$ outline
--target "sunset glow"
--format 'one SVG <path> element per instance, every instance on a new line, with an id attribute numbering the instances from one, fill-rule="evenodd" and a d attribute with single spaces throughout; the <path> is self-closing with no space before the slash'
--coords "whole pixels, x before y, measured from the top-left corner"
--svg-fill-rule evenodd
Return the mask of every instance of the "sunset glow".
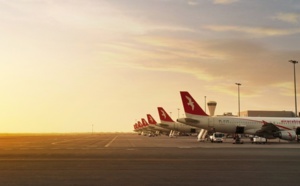
<path id="1" fill-rule="evenodd" d="M 179 91 L 189 91 L 204 108 L 204 97 L 217 102 L 216 114 L 227 112 L 237 113 L 237 82 L 241 83 L 241 110 L 283 110 L 294 111 L 293 67 L 289 60 L 300 60 L 300 2 L 289 0 L 285 1 L 208 0 L 114 0 L 110 1 L 94 0 L 66 0 L 62 1 L 48 0 L 16 0 L 12 1 L 0 0 L 0 43 L 0 133 L 31 132 L 89 132 L 93 130 L 97 132 L 132 132 L 134 123 L 150 114 L 158 121 L 157 107 L 164 107 L 167 112 L 172 112 L 171 118 L 175 119 L 183 114 Z M 296 77 L 300 77 L 299 63 L 296 67 Z M 297 83 L 297 92 L 300 93 L 300 87 Z"/>

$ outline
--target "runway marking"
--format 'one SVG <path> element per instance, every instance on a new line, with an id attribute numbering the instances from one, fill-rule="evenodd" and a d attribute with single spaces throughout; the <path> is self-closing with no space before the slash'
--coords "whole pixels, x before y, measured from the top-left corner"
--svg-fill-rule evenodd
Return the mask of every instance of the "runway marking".
<path id="1" fill-rule="evenodd" d="M 105 145 L 105 147 L 109 147 L 114 141 L 118 136 L 116 136 L 116 137 L 112 139 L 109 143 Z"/>
<path id="2" fill-rule="evenodd" d="M 187 149 L 191 148 L 195 148 L 197 147 L 185 146 L 181 146 L 176 148 Z"/>
<path id="3" fill-rule="evenodd" d="M 87 137 L 83 137 L 72 139 L 64 140 L 50 143 L 53 145 L 64 143 L 74 141 L 83 140 L 87 140 L 85 139 L 90 137 L 88 135 Z"/>

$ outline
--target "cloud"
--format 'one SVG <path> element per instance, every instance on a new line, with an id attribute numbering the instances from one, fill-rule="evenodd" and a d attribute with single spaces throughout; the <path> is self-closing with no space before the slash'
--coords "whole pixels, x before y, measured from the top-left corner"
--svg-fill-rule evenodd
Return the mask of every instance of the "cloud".
<path id="1" fill-rule="evenodd" d="M 143 26 L 147 32 L 152 31 L 159 31 L 176 32 L 196 32 L 196 30 L 186 27 L 179 26 L 173 25 L 145 25 Z"/>
<path id="2" fill-rule="evenodd" d="M 276 28 L 260 27 L 250 27 L 236 26 L 218 25 L 208 25 L 203 27 L 205 29 L 218 32 L 236 32 L 243 33 L 251 35 L 258 37 L 267 36 L 275 36 L 290 35 L 300 33 L 300 28 L 298 29 L 280 29 Z"/>
<path id="3" fill-rule="evenodd" d="M 295 24 L 299 23 L 300 19 L 300 14 L 298 13 L 280 13 L 275 16 L 273 18 L 278 20 L 286 22 Z"/>
<path id="4" fill-rule="evenodd" d="M 229 4 L 234 3 L 240 1 L 238 0 L 213 0 L 213 3 L 216 4 Z"/>
<path id="5" fill-rule="evenodd" d="M 198 4 L 197 0 L 188 0 L 188 5 L 195 6 L 193 5 L 198 5 Z"/>
<path id="6" fill-rule="evenodd" d="M 214 87 L 206 86 L 210 90 L 214 90 L 234 95 L 236 94 L 234 84 L 237 81 L 250 87 L 256 87 L 243 90 L 244 96 L 253 97 L 261 94 L 262 92 L 267 91 L 270 86 L 276 87 L 284 85 L 291 81 L 291 77 L 281 75 L 284 74 L 290 74 L 291 67 L 288 62 L 291 55 L 300 58 L 299 51 L 289 52 L 282 52 L 270 50 L 259 44 L 246 40 L 191 40 L 151 36 L 144 36 L 133 39 L 130 45 L 125 43 L 118 43 L 107 45 L 100 44 L 98 56 L 101 57 L 101 60 L 114 65 L 153 71 L 162 71 L 173 72 L 193 76 L 199 80 L 207 83 L 207 85 L 219 85 Z M 282 87 L 278 93 L 285 94 Z"/>
<path id="7" fill-rule="evenodd" d="M 154 24 L 155 21 L 143 21 L 136 17 L 128 16 L 110 4 L 105 4 L 89 9 L 82 9 L 83 4 L 74 4 L 74 8 L 67 8 L 67 3 L 60 6 L 54 4 L 48 7 L 51 11 L 46 14 L 39 14 L 37 15 L 51 17 L 58 26 L 63 26 L 68 34 L 62 36 L 67 37 L 72 33 L 67 31 L 78 30 L 85 35 L 78 34 L 75 40 L 91 40 L 92 42 L 88 44 L 84 42 L 77 44 L 81 46 L 93 46 L 87 48 L 91 58 L 95 61 L 112 65 L 154 71 L 165 71 L 188 75 L 196 78 L 209 84 L 220 84 L 220 91 L 229 92 L 233 89 L 227 85 L 234 83 L 237 79 L 244 83 L 258 87 L 259 89 L 248 90 L 248 96 L 257 95 L 260 91 L 264 91 L 266 83 L 270 85 L 277 83 L 284 84 L 289 81 L 287 77 L 277 75 L 288 68 L 283 62 L 289 60 L 291 56 L 295 56 L 294 59 L 300 59 L 299 52 L 295 51 L 292 55 L 286 52 L 273 51 L 248 40 L 239 40 L 197 39 L 193 38 L 198 32 L 184 25 L 168 24 Z M 222 32 L 236 32 L 257 37 L 268 36 L 288 35 L 299 33 L 300 29 L 283 29 L 256 27 L 250 27 L 215 25 L 208 25 L 203 27 L 209 31 Z M 32 7 L 25 10 L 37 10 Z M 174 32 L 178 32 L 174 38 Z M 168 36 L 163 36 L 166 32 Z M 186 31 L 187 35 L 183 34 Z"/>

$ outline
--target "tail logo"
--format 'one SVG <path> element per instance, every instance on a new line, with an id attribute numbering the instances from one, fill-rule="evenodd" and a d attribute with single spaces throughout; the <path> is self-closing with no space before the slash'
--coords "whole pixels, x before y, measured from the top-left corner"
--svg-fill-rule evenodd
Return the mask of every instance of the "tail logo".
<path id="1" fill-rule="evenodd" d="M 165 120 L 166 118 L 166 113 L 162 110 L 161 109 L 161 114 L 164 118 Z"/>
<path id="2" fill-rule="evenodd" d="M 193 99 L 187 96 L 186 97 L 188 101 L 187 105 L 191 106 L 192 110 L 194 110 L 194 102 L 191 100 Z"/>
<path id="3" fill-rule="evenodd" d="M 149 117 L 149 119 L 151 122 L 152 124 L 154 122 L 152 117 Z"/>

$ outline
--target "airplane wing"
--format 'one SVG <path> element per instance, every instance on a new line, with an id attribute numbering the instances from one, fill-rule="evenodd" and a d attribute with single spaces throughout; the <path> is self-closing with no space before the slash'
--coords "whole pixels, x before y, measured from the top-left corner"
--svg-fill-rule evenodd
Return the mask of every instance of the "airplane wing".
<path id="1" fill-rule="evenodd" d="M 159 126 L 164 127 L 169 127 L 169 125 L 168 124 L 160 123 L 159 122 Z"/>
<path id="2" fill-rule="evenodd" d="M 199 128 L 199 124 L 200 122 L 201 121 L 190 118 L 178 118 L 177 121 L 178 122 L 185 124 L 190 126 Z"/>
<path id="3" fill-rule="evenodd" d="M 262 137 L 269 138 L 273 138 L 277 137 L 274 135 L 280 131 L 280 130 L 277 126 L 271 123 L 269 123 L 265 122 L 261 129 L 257 131 L 256 131 L 255 135 Z"/>
<path id="4" fill-rule="evenodd" d="M 199 121 L 191 118 L 185 118 L 186 122 L 191 124 L 195 125 L 199 123 Z"/>

